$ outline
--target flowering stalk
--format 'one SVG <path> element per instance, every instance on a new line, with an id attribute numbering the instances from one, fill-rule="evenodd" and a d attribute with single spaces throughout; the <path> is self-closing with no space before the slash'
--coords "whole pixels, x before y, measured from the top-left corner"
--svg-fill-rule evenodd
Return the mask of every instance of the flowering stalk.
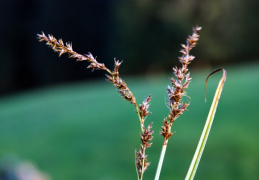
<path id="1" fill-rule="evenodd" d="M 147 156 L 145 153 L 146 148 L 150 147 L 152 143 L 148 142 L 152 140 L 152 135 L 153 131 L 151 129 L 153 124 L 151 124 L 146 128 L 144 125 L 145 117 L 151 113 L 148 110 L 150 104 L 151 98 L 150 94 L 147 99 L 145 99 L 141 105 L 137 105 L 136 99 L 133 94 L 128 87 L 125 81 L 120 78 L 119 73 L 119 68 L 122 62 L 120 62 L 115 59 L 114 62 L 114 69 L 113 71 L 107 68 L 103 63 L 99 63 L 93 56 L 91 53 L 84 55 L 80 54 L 76 52 L 72 49 L 72 43 L 66 43 L 65 45 L 62 39 L 57 40 L 56 38 L 51 35 L 46 36 L 42 31 L 42 34 L 37 34 L 40 42 L 44 41 L 48 42 L 46 44 L 51 47 L 54 51 L 59 53 L 59 56 L 66 53 L 68 54 L 70 58 L 74 58 L 78 61 L 87 61 L 91 64 L 86 68 L 90 68 L 94 70 L 105 70 L 108 74 L 106 75 L 110 83 L 111 83 L 116 87 L 122 98 L 123 98 L 131 103 L 135 106 L 139 119 L 141 130 L 141 142 L 142 142 L 140 150 L 135 152 L 136 156 L 136 167 L 139 180 L 142 180 L 144 171 L 146 170 L 150 163 L 147 160 Z"/>
<path id="2" fill-rule="evenodd" d="M 150 105 L 149 103 L 151 99 L 151 98 L 150 94 L 147 99 L 146 98 L 140 106 L 139 104 L 139 113 L 141 120 L 141 125 L 143 129 L 143 130 L 141 133 L 141 141 L 142 143 L 140 148 L 139 151 L 135 151 L 136 157 L 135 156 L 136 169 L 138 177 L 138 180 L 142 180 L 143 176 L 143 174 L 146 170 L 147 168 L 150 164 L 151 163 L 147 161 L 147 155 L 145 154 L 145 150 L 150 147 L 151 147 L 152 143 L 149 142 L 152 140 L 153 136 L 152 137 L 153 131 L 151 130 L 152 126 L 152 123 L 147 126 L 149 127 L 145 128 L 144 123 L 146 116 L 150 114 L 150 113 L 148 110 L 148 109 Z"/>
<path id="3" fill-rule="evenodd" d="M 183 102 L 182 97 L 187 95 L 185 90 L 187 89 L 191 79 L 190 77 L 190 73 L 186 73 L 188 72 L 188 66 L 195 57 L 189 54 L 190 50 L 194 47 L 196 46 L 198 39 L 199 41 L 199 36 L 198 34 L 201 29 L 202 28 L 198 26 L 194 28 L 193 29 L 193 34 L 187 38 L 186 44 L 181 45 L 183 49 L 179 50 L 182 54 L 182 56 L 178 58 L 182 65 L 182 67 L 178 68 L 177 67 L 173 68 L 173 72 L 176 78 L 171 78 L 172 86 L 172 87 L 168 86 L 167 91 L 168 97 L 169 103 L 168 101 L 168 106 L 170 110 L 170 114 L 164 119 L 161 134 L 164 138 L 164 140 L 159 161 L 155 178 L 155 180 L 158 180 L 159 178 L 166 149 L 168 141 L 168 139 L 174 134 L 171 132 L 171 128 L 176 119 L 186 111 L 188 106 L 191 104 L 187 102 Z"/>

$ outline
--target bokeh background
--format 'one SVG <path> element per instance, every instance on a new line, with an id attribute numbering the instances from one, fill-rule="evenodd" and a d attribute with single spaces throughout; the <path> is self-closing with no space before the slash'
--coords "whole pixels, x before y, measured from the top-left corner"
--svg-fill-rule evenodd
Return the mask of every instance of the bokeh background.
<path id="1" fill-rule="evenodd" d="M 65 41 L 72 41 L 74 50 L 83 54 L 90 52 L 109 68 L 113 69 L 113 58 L 124 60 L 119 72 L 135 95 L 139 103 L 150 94 L 152 95 L 151 108 L 152 114 L 147 118 L 146 123 L 153 122 L 154 135 L 153 146 L 147 152 L 151 165 L 145 174 L 144 179 L 150 179 L 154 177 L 162 143 L 162 138 L 159 133 L 163 118 L 170 112 L 166 106 L 166 87 L 170 84 L 171 68 L 179 64 L 178 59 L 180 46 L 191 33 L 191 28 L 196 25 L 202 26 L 201 37 L 198 46 L 190 52 L 197 57 L 190 67 L 193 79 L 187 93 L 191 98 L 191 107 L 173 126 L 174 135 L 169 144 L 160 179 L 184 179 L 204 125 L 211 101 L 221 75 L 220 73 L 210 78 L 208 85 L 208 102 L 204 104 L 204 82 L 208 73 L 221 66 L 227 70 L 228 75 L 209 139 L 195 179 L 259 179 L 259 146 L 258 139 L 259 113 L 258 109 L 259 67 L 258 59 L 259 25 L 259 1 L 255 0 L 246 1 L 240 0 L 161 0 L 87 0 L 83 1 L 55 0 L 1 0 L 0 5 L 0 37 L 0 180 L 16 180 L 19 173 L 30 172 L 28 167 L 39 169 L 42 178 L 60 180 L 83 179 L 113 180 L 122 179 L 137 179 L 134 164 L 134 152 L 139 146 L 139 126 L 134 107 L 120 98 L 114 87 L 105 80 L 105 73 L 98 71 L 90 72 L 87 62 L 76 62 L 65 55 L 61 57 L 35 38 L 42 32 L 53 34 L 57 38 L 61 38 Z"/>

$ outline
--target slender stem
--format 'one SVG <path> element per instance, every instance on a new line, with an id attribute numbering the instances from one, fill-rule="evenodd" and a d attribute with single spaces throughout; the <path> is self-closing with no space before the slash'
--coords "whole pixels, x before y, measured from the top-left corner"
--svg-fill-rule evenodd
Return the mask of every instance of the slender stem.
<path id="1" fill-rule="evenodd" d="M 111 72 L 112 71 L 107 68 L 104 70 L 110 74 L 110 75 L 114 77 L 113 73 Z"/>
<path id="2" fill-rule="evenodd" d="M 143 158 L 142 163 L 142 167 L 141 176 L 140 180 L 144 179 L 143 178 L 144 168 L 145 159 Z M 146 157 L 145 156 L 145 149 L 143 149 L 143 157 Z"/>
<path id="3" fill-rule="evenodd" d="M 208 76 L 208 77 L 212 74 L 220 70 L 224 71 L 223 72 L 223 76 L 219 83 L 219 84 L 215 93 L 214 97 L 209 113 L 201 136 L 192 161 L 187 174 L 185 180 L 193 180 L 194 177 L 198 166 L 204 149 L 206 144 L 209 133 L 212 125 L 215 114 L 220 96 L 223 88 L 224 83 L 226 79 L 226 71 L 223 69 L 217 69 Z M 208 79 L 207 77 L 206 84 Z"/>
<path id="4" fill-rule="evenodd" d="M 162 167 L 163 162 L 166 150 L 168 141 L 168 138 L 164 143 L 162 147 L 162 148 L 159 161 L 155 177 L 155 180 L 159 180 L 160 174 Z"/>

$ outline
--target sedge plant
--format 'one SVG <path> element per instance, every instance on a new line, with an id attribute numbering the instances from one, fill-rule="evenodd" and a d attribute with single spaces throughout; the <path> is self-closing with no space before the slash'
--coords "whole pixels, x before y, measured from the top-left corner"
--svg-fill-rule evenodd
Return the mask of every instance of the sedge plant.
<path id="1" fill-rule="evenodd" d="M 120 94 L 122 98 L 131 103 L 135 107 L 138 118 L 141 133 L 140 134 L 141 143 L 139 149 L 135 151 L 135 164 L 138 180 L 143 180 L 144 173 L 150 164 L 147 158 L 146 150 L 151 147 L 152 143 L 151 141 L 153 137 L 152 123 L 145 125 L 145 120 L 150 113 L 149 108 L 151 100 L 151 94 L 139 105 L 135 97 L 124 80 L 120 77 L 119 68 L 122 63 L 114 58 L 114 67 L 112 70 L 106 67 L 104 63 L 99 63 L 91 53 L 85 54 L 87 55 L 80 54 L 73 50 L 71 42 L 64 43 L 62 39 L 57 40 L 53 35 L 45 35 L 42 31 L 42 34 L 38 34 L 39 41 L 44 42 L 56 52 L 58 52 L 60 57 L 63 54 L 68 54 L 70 58 L 76 59 L 76 61 L 85 61 L 89 62 L 89 66 L 87 68 L 94 70 L 102 70 L 106 72 L 106 76 L 109 82 L 112 83 Z M 171 128 L 177 118 L 181 116 L 187 109 L 191 102 L 183 101 L 183 97 L 187 95 L 186 91 L 191 80 L 190 73 L 188 70 L 188 65 L 196 58 L 190 54 L 190 50 L 196 46 L 199 39 L 199 33 L 202 28 L 198 26 L 193 28 L 193 33 L 186 39 L 186 44 L 181 44 L 182 48 L 179 52 L 183 55 L 178 59 L 181 63 L 181 67 L 174 67 L 173 70 L 174 77 L 170 78 L 171 84 L 167 89 L 169 113 L 162 123 L 162 128 L 160 133 L 163 137 L 163 144 L 154 180 L 158 180 L 160 175 L 168 141 L 172 136 Z M 213 101 L 204 129 L 192 162 L 186 176 L 186 180 L 190 180 L 194 178 L 202 153 L 206 143 L 213 120 L 216 111 L 217 105 L 226 77 L 226 72 L 224 69 L 217 69 L 211 73 L 208 77 L 218 71 L 223 70 L 223 77 L 220 82 Z M 208 79 L 207 77 L 206 84 Z"/>

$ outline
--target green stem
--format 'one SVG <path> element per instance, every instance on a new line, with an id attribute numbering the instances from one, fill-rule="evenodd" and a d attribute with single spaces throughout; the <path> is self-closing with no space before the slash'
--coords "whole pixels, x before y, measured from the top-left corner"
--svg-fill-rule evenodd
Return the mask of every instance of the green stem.
<path id="1" fill-rule="evenodd" d="M 167 146 L 168 140 L 166 140 L 163 145 L 162 148 L 159 161 L 155 177 L 155 180 L 159 180 L 160 175 L 161 171 L 164 158 Z"/>
<path id="2" fill-rule="evenodd" d="M 207 81 L 210 76 L 216 72 L 221 70 L 223 71 L 223 75 L 222 78 L 219 83 L 216 91 L 214 97 L 209 113 L 207 119 L 201 136 L 192 161 L 187 174 L 185 180 L 193 180 L 198 166 L 204 149 L 206 144 L 213 121 L 217 107 L 223 87 L 224 83 L 226 79 L 226 72 L 225 70 L 220 68 L 214 71 L 207 77 L 205 86 L 207 86 Z"/>

